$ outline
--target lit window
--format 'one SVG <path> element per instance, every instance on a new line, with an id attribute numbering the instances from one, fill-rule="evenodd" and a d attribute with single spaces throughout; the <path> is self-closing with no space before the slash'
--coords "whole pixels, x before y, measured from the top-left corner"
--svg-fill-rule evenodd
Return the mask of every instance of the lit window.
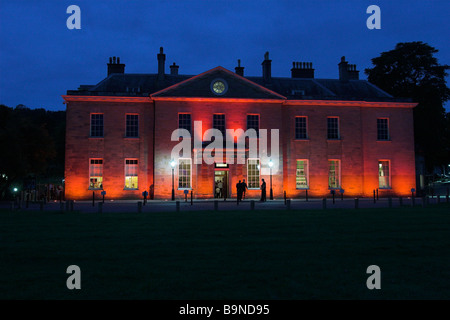
<path id="1" fill-rule="evenodd" d="M 379 184 L 379 188 L 382 189 L 389 189 L 390 187 L 390 161 L 388 160 L 381 160 L 379 161 L 378 162 Z"/>
<path id="2" fill-rule="evenodd" d="M 378 118 L 377 121 L 377 140 L 388 140 L 390 139 L 389 134 L 389 123 L 388 118 Z"/>
<path id="3" fill-rule="evenodd" d="M 103 137 L 104 134 L 103 129 L 103 114 L 91 114 L 91 127 L 90 136 L 93 137 Z"/>
<path id="4" fill-rule="evenodd" d="M 127 114 L 126 117 L 126 137 L 138 137 L 138 120 L 139 116 L 135 114 Z"/>
<path id="5" fill-rule="evenodd" d="M 180 113 L 179 116 L 179 129 L 184 129 L 188 130 L 192 135 L 191 128 L 191 114 L 185 113 Z"/>
<path id="6" fill-rule="evenodd" d="M 339 118 L 337 117 L 328 117 L 327 120 L 327 139 L 340 139 L 339 130 Z"/>
<path id="7" fill-rule="evenodd" d="M 178 174 L 178 188 L 181 189 L 190 189 L 191 187 L 191 164 L 192 160 L 190 159 L 179 159 Z"/>
<path id="8" fill-rule="evenodd" d="M 340 160 L 329 160 L 329 188 L 332 189 L 336 189 L 340 188 Z"/>
<path id="9" fill-rule="evenodd" d="M 296 177 L 296 188 L 299 189 L 308 189 L 308 160 L 297 160 Z"/>
<path id="10" fill-rule="evenodd" d="M 126 159 L 125 162 L 125 189 L 138 189 L 138 160 L 136 159 Z"/>
<path id="11" fill-rule="evenodd" d="M 102 178 L 103 174 L 103 159 L 90 159 L 89 174 L 89 189 L 103 189 L 103 184 L 102 186 L 103 180 Z"/>
<path id="12" fill-rule="evenodd" d="M 295 139 L 306 139 L 308 138 L 307 133 L 307 117 L 296 117 L 295 120 Z"/>
<path id="13" fill-rule="evenodd" d="M 213 117 L 213 128 L 216 129 L 220 130 L 223 136 L 225 137 L 225 115 L 223 114 L 214 114 Z"/>
<path id="14" fill-rule="evenodd" d="M 248 159 L 247 166 L 247 178 L 248 188 L 251 189 L 260 189 L 260 184 L 259 186 L 260 180 L 260 163 L 259 159 Z"/>
<path id="15" fill-rule="evenodd" d="M 247 130 L 250 129 L 254 129 L 256 132 L 256 136 L 259 137 L 259 115 L 247 115 Z"/>

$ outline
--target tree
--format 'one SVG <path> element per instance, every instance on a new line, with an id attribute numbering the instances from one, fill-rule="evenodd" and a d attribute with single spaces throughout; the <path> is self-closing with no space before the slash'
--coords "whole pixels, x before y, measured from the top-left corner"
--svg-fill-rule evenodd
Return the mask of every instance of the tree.
<path id="1" fill-rule="evenodd" d="M 30 176 L 37 177 L 51 177 L 58 176 L 62 178 L 64 173 L 64 142 L 65 120 L 65 111 L 60 111 L 56 112 L 39 109 L 31 110 L 21 104 L 14 109 L 0 104 L 0 148 L 2 155 L 0 158 L 0 198 L 7 197 L 11 190 L 12 185 L 22 186 L 25 179 Z"/>
<path id="2" fill-rule="evenodd" d="M 446 84 L 446 71 L 450 69 L 449 65 L 440 65 L 434 55 L 438 50 L 420 41 L 414 42 L 398 43 L 394 50 L 382 52 L 380 56 L 372 59 L 373 68 L 365 69 L 369 81 L 394 96 L 398 97 L 411 98 L 414 102 L 418 102 L 418 106 L 414 108 L 414 132 L 416 148 L 416 153 L 424 155 L 427 169 L 431 171 L 435 166 L 446 164 L 450 162 L 450 138 L 445 136 L 449 132 L 447 116 L 443 105 L 450 97 L 450 90 Z"/>

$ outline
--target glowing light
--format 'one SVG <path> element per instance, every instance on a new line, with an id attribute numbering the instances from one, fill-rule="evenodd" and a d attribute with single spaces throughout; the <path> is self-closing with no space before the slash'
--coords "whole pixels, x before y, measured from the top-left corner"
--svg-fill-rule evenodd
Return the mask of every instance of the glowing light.
<path id="1" fill-rule="evenodd" d="M 174 168 L 176 164 L 174 160 L 173 159 L 170 163 L 171 167 Z"/>
<path id="2" fill-rule="evenodd" d="M 269 167 L 272 168 L 273 164 L 272 159 L 270 159 L 269 163 Z"/>
<path id="3" fill-rule="evenodd" d="M 18 188 L 14 187 L 16 188 L 13 188 L 13 191 L 16 192 L 18 191 Z"/>

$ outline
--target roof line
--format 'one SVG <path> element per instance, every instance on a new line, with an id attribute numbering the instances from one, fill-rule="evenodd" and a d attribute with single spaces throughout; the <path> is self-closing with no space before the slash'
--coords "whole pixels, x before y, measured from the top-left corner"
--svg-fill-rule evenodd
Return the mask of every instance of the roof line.
<path id="1" fill-rule="evenodd" d="M 219 66 L 187 79 L 168 87 L 154 93 L 149 96 L 153 97 L 163 92 L 171 90 L 184 84 L 188 82 L 201 77 L 209 73 L 219 70 L 223 71 L 231 75 L 232 76 L 242 80 L 243 81 L 251 84 L 257 87 L 261 90 L 265 92 L 267 92 L 273 95 L 277 96 L 282 99 L 287 99 L 286 97 L 254 82 L 233 72 L 228 70 L 221 66 Z"/>
<path id="2" fill-rule="evenodd" d="M 370 82 L 366 80 L 362 80 L 360 81 L 364 81 L 377 90 L 388 96 L 390 98 L 395 98 L 392 95 L 381 89 Z"/>

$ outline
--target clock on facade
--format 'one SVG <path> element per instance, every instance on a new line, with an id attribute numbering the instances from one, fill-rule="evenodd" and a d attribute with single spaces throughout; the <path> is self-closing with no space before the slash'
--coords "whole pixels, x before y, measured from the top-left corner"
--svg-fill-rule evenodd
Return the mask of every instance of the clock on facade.
<path id="1" fill-rule="evenodd" d="M 225 80 L 221 79 L 216 79 L 211 82 L 211 89 L 213 93 L 217 95 L 221 95 L 225 94 L 228 88 L 228 86 Z"/>

